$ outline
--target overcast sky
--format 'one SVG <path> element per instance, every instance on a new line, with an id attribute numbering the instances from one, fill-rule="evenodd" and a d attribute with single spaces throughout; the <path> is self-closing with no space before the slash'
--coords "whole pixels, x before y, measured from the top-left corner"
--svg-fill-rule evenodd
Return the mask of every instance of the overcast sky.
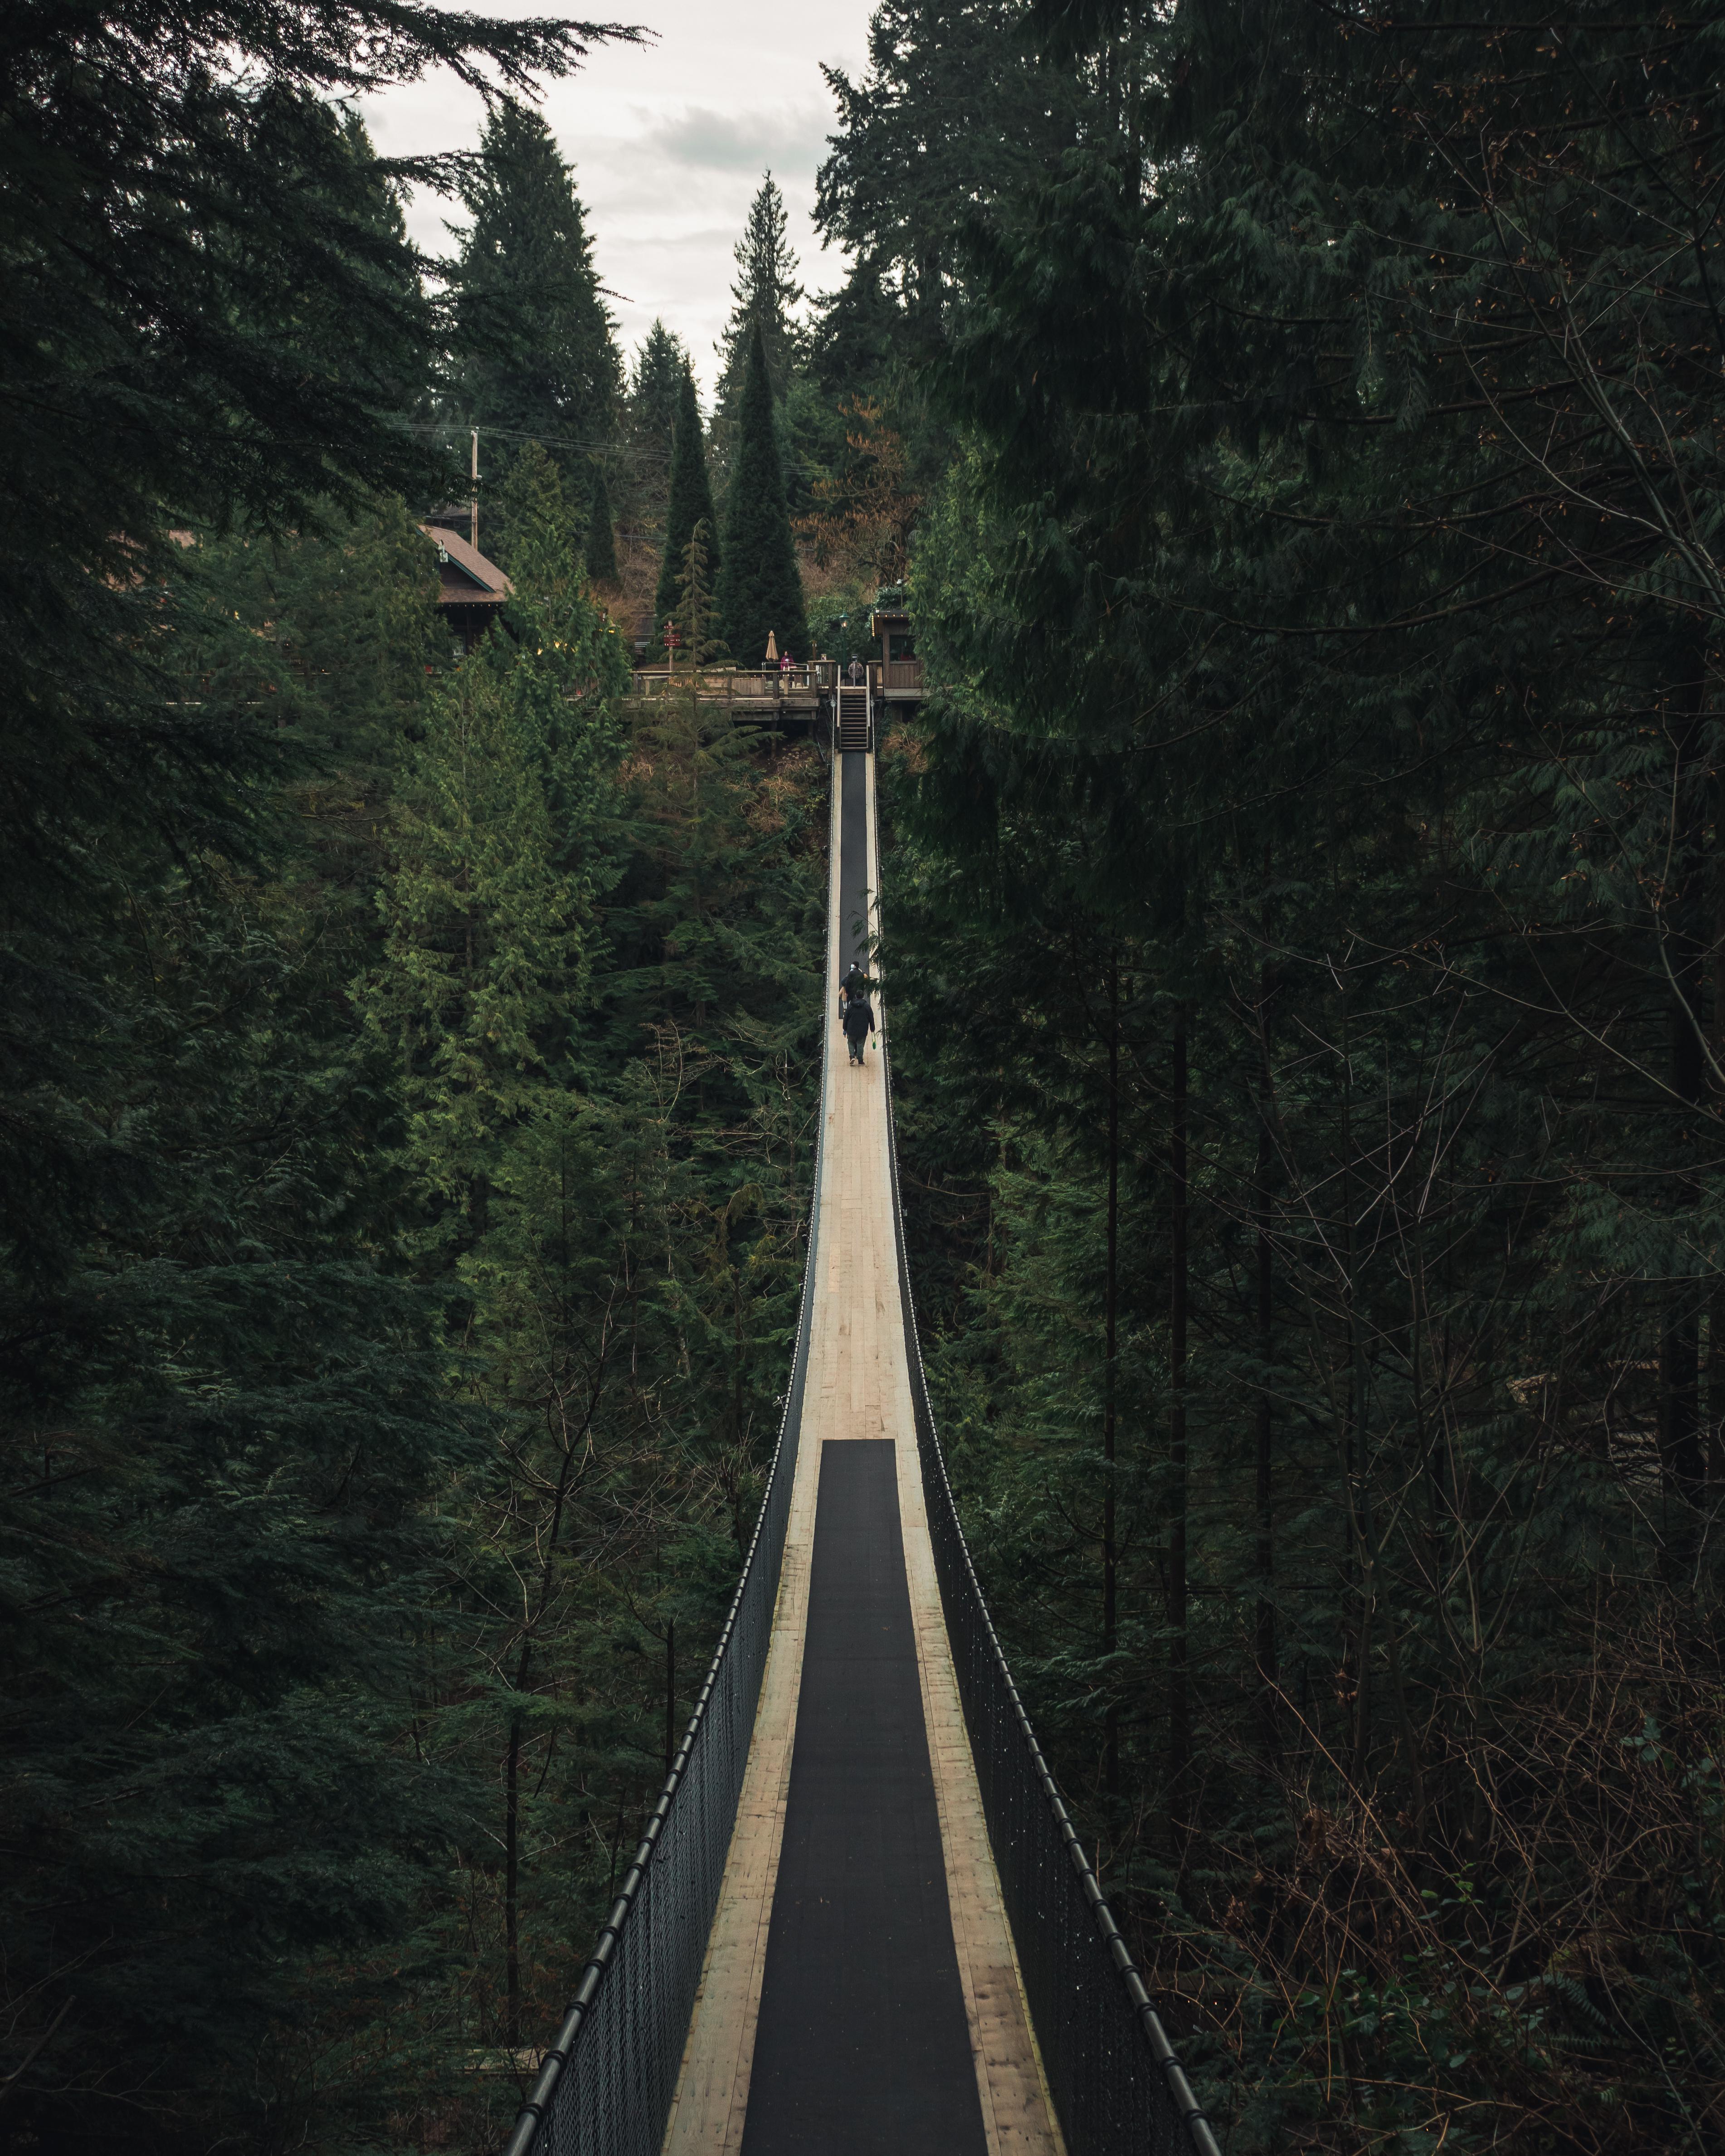
<path id="1" fill-rule="evenodd" d="M 603 13 L 656 31 L 657 41 L 644 48 L 597 47 L 574 80 L 548 86 L 540 108 L 574 168 L 602 278 L 628 355 L 657 315 L 688 344 L 704 389 L 710 397 L 716 372 L 713 348 L 728 312 L 733 249 L 762 172 L 770 167 L 785 197 L 804 286 L 829 290 L 843 280 L 843 258 L 822 250 L 810 222 L 815 172 L 834 121 L 820 63 L 861 72 L 870 0 L 640 0 Z M 366 101 L 364 116 L 383 154 L 416 154 L 476 145 L 483 112 L 480 99 L 444 76 Z M 444 224 L 459 208 L 426 196 L 409 217 L 414 237 L 432 253 L 449 251 Z M 507 13 L 556 13 L 542 1 Z M 601 13 L 587 0 L 580 13 Z"/>

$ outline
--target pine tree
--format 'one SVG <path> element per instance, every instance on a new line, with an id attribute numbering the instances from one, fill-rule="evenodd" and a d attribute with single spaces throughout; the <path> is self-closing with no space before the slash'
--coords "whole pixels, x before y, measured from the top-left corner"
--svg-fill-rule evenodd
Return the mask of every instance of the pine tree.
<path id="1" fill-rule="evenodd" d="M 685 368 L 680 383 L 674 439 L 662 564 L 655 594 L 655 629 L 661 631 L 666 621 L 675 617 L 686 549 L 696 526 L 704 521 L 711 532 L 717 525 L 705 456 L 699 406 L 692 372 Z"/>
<path id="2" fill-rule="evenodd" d="M 686 651 L 693 665 L 703 665 L 727 655 L 714 587 L 711 527 L 704 521 L 697 524 L 685 550 L 676 616 Z"/>
<path id="3" fill-rule="evenodd" d="M 396 860 L 381 900 L 388 940 L 367 1001 L 372 1028 L 399 1060 L 408 1120 L 403 1158 L 430 1206 L 425 1246 L 459 1248 L 465 1235 L 483 1233 L 486 1188 L 511 1128 L 530 1111 L 537 1073 L 561 1064 L 585 970 L 593 902 L 607 876 L 597 824 L 620 743 L 614 702 L 625 675 L 618 639 L 578 578 L 579 529 L 566 511 L 556 469 L 538 453 L 542 483 L 523 496 L 506 634 L 493 634 L 440 686 L 408 766 L 396 817 Z"/>
<path id="4" fill-rule="evenodd" d="M 0 346 L 6 402 L 0 661 L 9 701 L 0 748 L 0 1058 L 7 1075 L 0 1285 L 10 1317 L 0 1400 L 6 1568 L 5 1743 L 0 2004 L 8 2133 L 56 2151 L 260 2144 L 300 2132 L 270 2046 L 305 2010 L 312 1958 L 326 1955 L 330 2010 L 358 2027 L 357 1969 L 413 1933 L 429 1868 L 443 1887 L 459 1792 L 411 1743 L 413 1681 L 445 1640 L 434 1510 L 472 1463 L 474 1437 L 449 1411 L 429 1309 L 393 1265 L 390 1207 L 374 1165 L 392 1139 L 388 1082 L 351 1024 L 357 844 L 330 850 L 321 789 L 357 772 L 370 809 L 427 677 L 429 549 L 398 511 L 364 529 L 380 489 L 419 499 L 444 482 L 442 459 L 398 423 L 424 393 L 436 326 L 395 189 L 432 171 L 418 159 L 381 167 L 341 104 L 446 64 L 517 85 L 578 61 L 573 26 L 488 23 L 412 3 L 377 18 L 264 0 L 216 17 L 138 0 L 121 18 L 40 8 L 11 20 L 0 105 Z M 312 589 L 258 597 L 259 533 L 321 529 Z M 239 531 L 230 550 L 184 551 L 168 528 Z"/>
<path id="5" fill-rule="evenodd" d="M 581 510 L 571 502 L 566 465 L 536 441 L 522 444 L 506 465 L 490 506 L 490 535 L 485 542 L 488 556 L 513 578 L 520 563 L 520 548 L 537 551 L 544 531 L 556 531 L 575 553 L 582 550 Z"/>
<path id="6" fill-rule="evenodd" d="M 809 647 L 801 579 L 792 534 L 773 412 L 764 338 L 757 326 L 752 337 L 738 418 L 737 451 L 727 497 L 718 588 L 721 620 L 731 649 L 742 665 L 758 665 L 764 656 L 769 632 L 776 635 L 780 651 L 808 657 Z"/>
<path id="7" fill-rule="evenodd" d="M 637 526 L 656 527 L 663 523 L 668 498 L 672 447 L 683 377 L 690 364 L 683 343 L 656 320 L 636 350 L 630 373 L 626 407 L 624 434 L 631 454 L 624 474 L 626 513 Z"/>
<path id="8" fill-rule="evenodd" d="M 631 443 L 649 458 L 655 457 L 668 468 L 685 375 L 690 371 L 689 356 L 680 341 L 657 318 L 636 351 L 628 393 L 628 423 Z"/>
<path id="9" fill-rule="evenodd" d="M 1052 66 L 1034 41 L 1021 35 L 1014 0 L 968 0 L 935 9 L 917 0 L 882 0 L 870 15 L 868 72 L 855 83 L 838 68 L 823 67 L 839 122 L 818 176 L 814 220 L 824 238 L 894 279 L 910 337 L 919 344 L 937 334 L 949 300 L 958 296 L 958 270 L 967 230 L 1009 224 L 1023 213 L 1026 192 L 1082 132 L 1086 119 L 1106 129 L 1109 105 L 1074 69 Z"/>
<path id="10" fill-rule="evenodd" d="M 595 584 L 614 585 L 619 577 L 609 492 L 603 465 L 596 458 L 593 462 L 588 506 L 585 555 L 588 575 Z"/>
<path id="11" fill-rule="evenodd" d="M 752 336 L 757 331 L 763 342 L 772 394 L 776 405 L 785 398 L 802 352 L 803 337 L 791 315 L 804 295 L 797 278 L 798 263 L 787 240 L 788 220 L 783 197 L 768 172 L 752 203 L 743 236 L 733 251 L 739 272 L 732 287 L 732 309 L 717 351 L 722 365 L 714 424 L 715 445 L 724 471 L 734 453 Z"/>
<path id="12" fill-rule="evenodd" d="M 798 333 L 791 313 L 804 295 L 798 280 L 798 261 L 788 240 L 788 218 L 782 194 L 768 171 L 752 203 L 743 236 L 733 250 L 739 273 L 732 285 L 732 310 L 718 348 L 725 389 L 738 395 L 746 371 L 751 334 L 757 331 L 763 340 L 770 382 L 776 398 L 783 398 L 799 350 Z"/>
<path id="13" fill-rule="evenodd" d="M 456 275 L 456 338 L 460 401 L 470 422 L 496 427 L 508 437 L 542 438 L 568 470 L 577 468 L 584 446 L 608 440 L 615 422 L 622 389 L 621 362 L 593 262 L 585 212 L 574 187 L 572 172 L 541 116 L 507 100 L 496 105 L 485 124 L 478 165 L 462 180 L 461 198 L 473 220 L 463 234 Z"/>

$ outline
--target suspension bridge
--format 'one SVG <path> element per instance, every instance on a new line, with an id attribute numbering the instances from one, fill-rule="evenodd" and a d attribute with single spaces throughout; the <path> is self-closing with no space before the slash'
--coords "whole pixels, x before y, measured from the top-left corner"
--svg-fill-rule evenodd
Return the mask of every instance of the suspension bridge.
<path id="1" fill-rule="evenodd" d="M 854 956 L 866 963 L 880 932 L 873 683 L 839 686 L 834 715 L 824 1072 L 809 1252 L 791 1383 L 759 1522 L 714 1660 L 655 1810 L 510 2142 L 507 2156 L 1193 2156 L 1219 2153 L 1094 1876 L 1023 1710 L 971 1565 L 928 1405 L 906 1267 L 885 1026 L 860 1069 L 849 1062 L 837 1025 L 838 982 Z"/>

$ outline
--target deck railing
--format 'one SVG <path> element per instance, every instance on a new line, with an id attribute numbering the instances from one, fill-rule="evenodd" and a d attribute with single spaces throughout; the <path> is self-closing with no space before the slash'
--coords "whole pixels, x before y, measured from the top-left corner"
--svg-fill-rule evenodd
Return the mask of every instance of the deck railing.
<path id="1" fill-rule="evenodd" d="M 777 705 L 790 699 L 805 701 L 834 688 L 839 670 L 835 661 L 808 663 L 787 668 L 751 669 L 718 665 L 636 668 L 632 693 L 643 698 L 689 694 L 692 688 L 701 701 L 749 704 L 768 702 Z"/>

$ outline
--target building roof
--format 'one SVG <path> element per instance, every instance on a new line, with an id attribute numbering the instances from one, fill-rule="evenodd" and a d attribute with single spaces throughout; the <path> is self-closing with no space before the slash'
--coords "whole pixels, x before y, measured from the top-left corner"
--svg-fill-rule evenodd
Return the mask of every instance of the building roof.
<path id="1" fill-rule="evenodd" d="M 884 629 L 895 631 L 910 627 L 910 615 L 908 610 L 901 607 L 888 607 L 874 609 L 870 620 L 871 634 L 879 636 Z"/>
<path id="2" fill-rule="evenodd" d="M 504 572 L 453 530 L 443 526 L 423 525 L 418 527 L 439 547 L 439 605 L 501 605 L 513 593 L 512 583 Z"/>

